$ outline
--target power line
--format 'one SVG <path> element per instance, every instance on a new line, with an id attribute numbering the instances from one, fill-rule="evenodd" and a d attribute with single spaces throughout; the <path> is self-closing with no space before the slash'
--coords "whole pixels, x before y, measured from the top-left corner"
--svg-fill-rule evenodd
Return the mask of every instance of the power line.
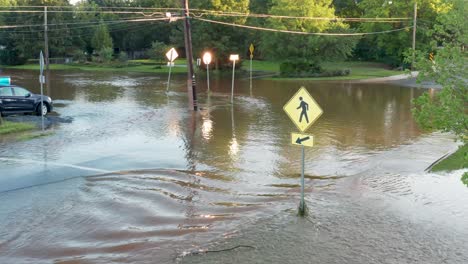
<path id="1" fill-rule="evenodd" d="M 359 36 L 368 35 L 381 34 L 399 31 L 406 30 L 412 28 L 412 26 L 391 30 L 382 31 L 376 32 L 352 33 L 335 33 L 313 32 L 307 32 L 297 31 L 283 30 L 268 28 L 257 27 L 253 26 L 243 25 L 212 20 L 200 18 L 194 18 L 194 19 L 210 23 L 225 25 L 230 26 L 250 29 L 266 31 L 284 33 L 299 34 L 304 35 L 308 35 L 331 36 Z"/>
<path id="2" fill-rule="evenodd" d="M 137 22 L 156 21 L 169 20 L 169 18 L 153 18 L 149 19 L 145 18 L 136 18 L 138 19 L 120 20 L 109 21 L 105 23 L 113 24 L 118 23 L 133 22 Z M 44 25 L 36 24 L 30 24 L 28 25 L 8 25 L 0 26 L 0 29 L 18 28 L 27 27 L 41 27 Z M 92 21 L 94 22 L 82 22 L 64 23 L 48 24 L 48 26 L 67 25 L 87 24 L 91 24 L 98 23 L 100 22 Z"/>
<path id="3" fill-rule="evenodd" d="M 200 9 L 198 13 L 199 13 L 198 18 L 202 17 L 204 15 L 220 16 L 233 17 L 242 17 L 265 18 L 290 19 L 313 20 L 340 21 L 361 22 L 399 22 L 411 20 L 412 19 L 407 17 L 387 18 L 357 18 L 349 17 L 351 18 L 329 17 L 313 17 L 291 16 L 282 15 L 260 14 L 246 13 L 232 12 L 228 12 L 205 10 Z"/>

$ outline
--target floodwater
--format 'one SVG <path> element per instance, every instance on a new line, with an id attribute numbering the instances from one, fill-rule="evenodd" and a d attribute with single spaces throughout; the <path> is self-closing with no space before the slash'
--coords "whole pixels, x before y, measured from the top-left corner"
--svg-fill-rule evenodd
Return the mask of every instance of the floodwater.
<path id="1" fill-rule="evenodd" d="M 212 94 L 207 94 L 204 76 L 198 78 L 200 112 L 188 112 L 184 75 L 176 75 L 166 93 L 167 76 L 136 73 L 64 72 L 51 73 L 48 93 L 55 101 L 57 115 L 73 122 L 51 126 L 54 135 L 29 141 L 0 140 L 0 263 L 468 263 L 468 190 L 460 181 L 462 171 L 435 174 L 423 172 L 425 168 L 441 156 L 458 148 L 450 134 L 424 133 L 418 129 L 411 116 L 411 101 L 425 90 L 371 83 L 254 80 L 251 89 L 247 78 L 236 80 L 234 105 L 229 104 L 231 79 L 211 79 Z M 309 214 L 307 218 L 296 217 L 299 194 L 301 148 L 290 144 L 290 133 L 298 131 L 281 108 L 300 86 L 305 86 L 325 112 L 308 132 L 314 136 L 315 147 L 306 149 L 306 197 Z M 8 71 L 15 83 L 38 93 L 37 73 L 30 71 Z"/>

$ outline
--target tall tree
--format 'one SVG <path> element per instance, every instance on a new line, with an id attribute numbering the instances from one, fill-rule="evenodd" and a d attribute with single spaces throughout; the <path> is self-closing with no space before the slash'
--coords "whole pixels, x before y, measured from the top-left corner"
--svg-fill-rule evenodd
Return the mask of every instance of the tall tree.
<path id="1" fill-rule="evenodd" d="M 107 25 L 102 22 L 101 22 L 97 28 L 96 28 L 91 42 L 92 46 L 95 51 L 99 51 L 105 48 L 112 48 L 113 46 L 113 42 L 108 29 Z"/>
<path id="2" fill-rule="evenodd" d="M 206 49 L 211 50 L 214 54 L 214 62 L 217 69 L 228 65 L 229 63 L 228 57 L 230 53 L 238 53 L 242 56 L 247 50 L 244 40 L 245 36 L 245 30 L 228 26 L 211 24 L 206 22 L 201 22 L 194 20 L 192 30 L 192 35 L 194 50 L 194 56 L 201 56 L 203 51 Z M 200 1 L 194 2 L 192 8 L 205 9 L 224 12 L 236 12 L 244 14 L 249 14 L 249 0 L 202 0 Z M 246 20 L 245 17 L 232 17 L 221 14 L 217 15 L 206 15 L 202 17 L 206 18 L 231 23 L 240 24 L 244 24 Z"/>
<path id="3" fill-rule="evenodd" d="M 271 59 L 294 59 L 303 58 L 316 61 L 324 59 L 342 59 L 350 55 L 355 44 L 355 38 L 349 38 L 326 36 L 321 37 L 317 36 L 311 36 L 297 35 L 282 33 L 273 33 L 269 32 L 264 34 L 262 39 L 261 48 L 264 54 Z M 330 18 L 334 17 L 334 10 L 331 6 L 331 0 L 309 0 L 301 1 L 279 0 L 273 0 L 269 14 L 287 16 L 306 17 L 298 19 L 283 19 L 273 18 L 269 19 L 268 27 L 283 30 L 305 32 L 344 32 L 348 31 L 348 25 L 338 22 L 320 19 L 321 18 Z"/>
<path id="4" fill-rule="evenodd" d="M 455 133 L 459 139 L 467 143 L 468 139 L 468 67 L 466 61 L 466 53 L 465 49 L 468 44 L 468 24 L 466 18 L 465 4 L 464 0 L 444 0 L 439 3 L 444 5 L 449 8 L 445 11 L 441 11 L 437 17 L 434 29 L 427 32 L 428 36 L 432 39 L 431 43 L 434 54 L 433 60 L 428 59 L 428 53 L 424 51 L 418 51 L 416 55 L 417 61 L 416 65 L 420 73 L 418 77 L 419 80 L 425 80 L 434 81 L 442 86 L 442 90 L 433 95 L 427 92 L 415 100 L 415 107 L 413 111 L 418 124 L 427 129 L 432 129 Z M 407 60 L 412 60 L 412 52 L 407 52 Z"/>

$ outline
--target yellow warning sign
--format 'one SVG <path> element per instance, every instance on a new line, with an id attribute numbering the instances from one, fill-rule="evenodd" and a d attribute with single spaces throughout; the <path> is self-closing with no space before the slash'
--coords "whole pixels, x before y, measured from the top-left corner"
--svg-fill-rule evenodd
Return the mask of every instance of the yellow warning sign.
<path id="1" fill-rule="evenodd" d="M 302 132 L 306 131 L 321 115 L 323 111 L 313 98 L 304 87 L 301 87 L 291 99 L 284 105 L 283 109 L 298 128 Z"/>
<path id="2" fill-rule="evenodd" d="M 251 55 L 253 55 L 254 49 L 254 47 L 253 43 L 251 43 L 249 49 Z"/>
<path id="3" fill-rule="evenodd" d="M 294 145 L 300 145 L 309 147 L 313 147 L 314 141 L 313 136 L 311 135 L 301 134 L 295 133 L 291 133 L 291 143 Z"/>

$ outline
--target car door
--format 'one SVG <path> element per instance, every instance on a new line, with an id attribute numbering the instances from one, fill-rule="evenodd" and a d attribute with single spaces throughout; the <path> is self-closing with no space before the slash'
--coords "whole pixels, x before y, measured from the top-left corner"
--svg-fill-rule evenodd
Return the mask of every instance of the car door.
<path id="1" fill-rule="evenodd" d="M 16 102 L 17 110 L 20 111 L 33 111 L 34 109 L 34 104 L 35 100 L 34 99 L 31 95 L 32 95 L 29 91 L 21 87 L 13 87 L 13 92 Z"/>
<path id="2" fill-rule="evenodd" d="M 15 111 L 15 102 L 16 100 L 14 96 L 13 95 L 13 91 L 11 87 L 9 86 L 7 87 L 0 87 L 0 105 L 3 111 L 7 112 L 8 111 Z"/>

